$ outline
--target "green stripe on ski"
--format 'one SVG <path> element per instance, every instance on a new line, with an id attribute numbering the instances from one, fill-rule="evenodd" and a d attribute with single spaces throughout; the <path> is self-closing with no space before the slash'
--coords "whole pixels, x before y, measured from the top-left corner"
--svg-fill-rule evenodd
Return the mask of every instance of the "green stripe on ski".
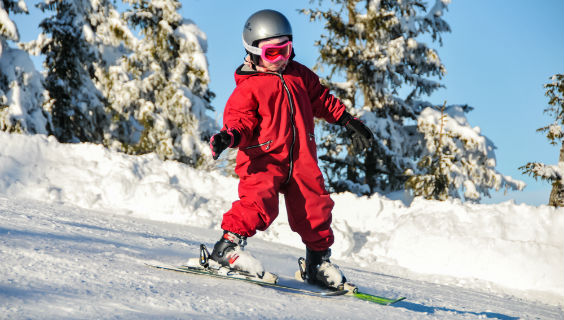
<path id="1" fill-rule="evenodd" d="M 360 292 L 356 292 L 352 295 L 356 298 L 367 301 L 372 302 L 383 305 L 391 305 L 395 303 L 403 300 L 407 298 L 403 297 L 397 299 L 393 299 L 382 297 Z"/>

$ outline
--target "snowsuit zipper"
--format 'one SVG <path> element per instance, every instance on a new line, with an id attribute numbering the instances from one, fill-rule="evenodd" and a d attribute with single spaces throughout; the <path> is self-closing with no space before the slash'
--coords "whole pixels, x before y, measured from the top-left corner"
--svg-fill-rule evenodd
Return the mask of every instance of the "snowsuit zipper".
<path id="1" fill-rule="evenodd" d="M 289 171 L 288 176 L 284 183 L 285 185 L 290 181 L 293 171 L 293 165 L 294 167 L 293 158 L 293 150 L 295 145 L 296 133 L 296 128 L 294 116 L 294 105 L 292 97 L 288 87 L 284 79 L 282 74 L 271 73 L 278 76 L 281 80 L 283 86 L 288 96 L 290 108 L 290 117 L 292 128 L 292 142 L 290 146 L 289 157 Z"/>
<path id="2" fill-rule="evenodd" d="M 244 150 L 256 148 L 261 147 L 267 145 L 269 145 L 264 149 L 268 150 L 270 148 L 269 144 L 272 143 L 273 140 L 268 140 L 270 141 L 266 141 L 266 142 L 251 146 L 245 147 L 243 148 Z"/>

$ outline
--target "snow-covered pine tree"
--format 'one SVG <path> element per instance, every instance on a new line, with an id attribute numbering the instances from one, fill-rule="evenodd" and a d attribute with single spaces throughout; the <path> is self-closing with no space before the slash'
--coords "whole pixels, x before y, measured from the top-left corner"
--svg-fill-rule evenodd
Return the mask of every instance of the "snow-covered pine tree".
<path id="1" fill-rule="evenodd" d="M 42 109 L 43 102 L 46 93 L 41 81 L 42 77 L 36 70 L 29 56 L 25 51 L 9 46 L 8 41 L 19 42 L 19 34 L 16 24 L 10 19 L 9 14 L 29 13 L 24 0 L 5 0 L 0 2 L 0 130 L 11 132 L 47 134 L 50 127 L 49 122 L 49 114 Z"/>
<path id="2" fill-rule="evenodd" d="M 389 191 L 403 189 L 406 178 L 404 170 L 417 167 L 415 159 L 421 155 L 420 137 L 414 124 L 423 108 L 432 104 L 420 100 L 420 96 L 430 94 L 443 85 L 432 79 L 443 76 L 445 70 L 436 51 L 428 46 L 422 39 L 441 42 L 441 33 L 450 31 L 450 27 L 441 16 L 450 0 L 439 0 L 429 9 L 424 1 L 418 0 L 331 0 L 333 9 L 303 10 L 313 20 L 324 20 L 327 33 L 316 44 L 321 52 L 315 69 L 328 66 L 330 71 L 326 82 L 336 95 L 348 106 L 349 112 L 356 115 L 370 127 L 376 136 L 375 147 L 359 156 L 349 151 L 344 130 L 340 127 L 323 125 L 323 139 L 320 144 L 320 159 L 330 187 L 335 191 L 350 190 L 357 193 L 368 194 L 378 191 Z"/>
<path id="3" fill-rule="evenodd" d="M 28 49 L 45 55 L 44 65 L 46 70 L 45 86 L 49 93 L 50 98 L 45 105 L 45 109 L 50 111 L 54 127 L 53 133 L 60 142 L 76 142 L 85 141 L 97 143 L 103 142 L 105 129 L 108 124 L 108 117 L 105 111 L 105 99 L 100 91 L 96 88 L 94 80 L 95 64 L 100 61 L 100 54 L 98 46 L 95 42 L 94 27 L 90 22 L 89 17 L 93 10 L 92 3 L 88 0 L 46 0 L 37 6 L 43 11 L 53 11 L 55 14 L 43 20 L 40 24 L 43 31 L 36 40 L 27 46 Z"/>
<path id="4" fill-rule="evenodd" d="M 551 77 L 551 82 L 544 85 L 546 89 L 546 95 L 549 99 L 549 107 L 543 110 L 553 118 L 553 122 L 546 126 L 538 129 L 537 131 L 546 133 L 546 136 L 552 145 L 561 145 L 559 157 L 559 161 L 557 165 L 548 165 L 536 162 L 531 162 L 519 168 L 525 173 L 537 178 L 548 181 L 552 184 L 552 188 L 549 199 L 549 205 L 557 207 L 564 207 L 564 74 L 556 74 Z"/>
<path id="5" fill-rule="evenodd" d="M 496 161 L 494 152 L 495 147 L 491 141 L 482 135 L 479 127 L 471 128 L 464 114 L 471 109 L 467 106 L 450 106 L 446 108 L 446 101 L 442 108 L 425 108 L 418 117 L 418 130 L 424 135 L 425 147 L 416 171 L 408 169 L 405 175 L 409 177 L 405 186 L 416 196 L 422 196 L 427 199 L 442 200 L 449 198 L 461 198 L 461 192 L 465 200 L 479 202 L 482 195 L 490 197 L 489 190 L 493 188 L 497 190 L 502 188 L 516 190 L 521 190 L 526 186 L 523 182 L 514 180 L 510 177 L 502 175 L 495 170 Z"/>
<path id="6" fill-rule="evenodd" d="M 105 110 L 109 120 L 109 126 L 105 131 L 103 144 L 118 151 L 123 144 L 133 144 L 139 141 L 142 127 L 134 117 L 134 111 L 130 107 L 130 100 L 138 96 L 139 88 L 130 81 L 130 77 L 127 71 L 127 57 L 132 54 L 137 45 L 137 39 L 130 29 L 127 23 L 109 0 L 92 1 L 92 9 L 88 17 L 93 32 L 87 38 L 90 43 L 97 46 L 98 61 L 93 64 L 94 74 L 92 78 L 96 87 L 105 98 L 106 106 Z"/>
<path id="7" fill-rule="evenodd" d="M 443 147 L 445 143 L 445 136 L 449 136 L 444 127 L 446 119 L 445 111 L 446 101 L 441 110 L 440 123 L 438 129 L 435 123 L 426 124 L 423 117 L 419 117 L 419 131 L 424 132 L 426 131 L 430 133 L 427 140 L 428 150 L 434 150 L 430 154 L 424 155 L 418 163 L 418 167 L 426 171 L 425 173 L 415 175 L 411 169 L 406 169 L 406 176 L 410 176 L 406 182 L 406 189 L 411 190 L 415 196 L 422 196 L 426 199 L 445 200 L 449 197 L 449 186 L 453 184 L 447 173 L 448 169 L 449 155 L 445 154 Z"/>
<path id="8" fill-rule="evenodd" d="M 215 123 L 205 112 L 212 109 L 210 104 L 213 94 L 208 88 L 209 78 L 205 53 L 207 49 L 207 41 L 204 33 L 198 29 L 193 22 L 183 19 L 178 12 L 181 5 L 179 1 L 171 0 L 154 1 L 140 0 L 127 0 L 133 7 L 124 14 L 126 18 L 142 35 L 132 55 L 127 58 L 127 73 L 131 76 L 130 83 L 140 90 L 134 93 L 129 109 L 134 110 L 134 116 L 142 126 L 140 141 L 135 144 L 123 144 L 123 149 L 131 153 L 139 153 L 156 152 L 161 158 L 177 160 L 192 165 L 202 165 L 206 160 L 201 155 L 208 152 L 207 142 L 215 128 Z"/>

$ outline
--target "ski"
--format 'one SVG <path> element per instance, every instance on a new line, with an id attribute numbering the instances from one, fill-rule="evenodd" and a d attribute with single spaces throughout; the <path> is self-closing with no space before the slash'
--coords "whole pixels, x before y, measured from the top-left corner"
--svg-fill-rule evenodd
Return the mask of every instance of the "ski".
<path id="1" fill-rule="evenodd" d="M 320 291 L 304 289 L 280 284 L 273 282 L 264 281 L 257 277 L 250 276 L 246 274 L 233 270 L 217 270 L 210 268 L 200 268 L 189 266 L 171 266 L 150 264 L 146 263 L 147 266 L 159 269 L 204 276 L 210 276 L 215 278 L 239 281 L 276 289 L 283 291 L 311 296 L 326 297 L 344 295 L 349 292 L 346 290 L 332 290 Z"/>
<path id="2" fill-rule="evenodd" d="M 406 299 L 406 297 L 392 298 L 383 297 L 362 292 L 359 291 L 357 286 L 348 282 L 346 282 L 338 288 L 347 291 L 346 296 L 350 296 L 358 299 L 375 303 L 382 305 L 391 305 L 398 302 Z M 305 282 L 305 258 L 302 257 L 298 259 L 299 270 L 295 274 L 295 279 L 299 281 Z"/>
<path id="3" fill-rule="evenodd" d="M 278 283 L 279 278 L 277 275 L 267 272 L 260 278 L 245 272 L 224 267 L 209 258 L 210 255 L 205 245 L 201 243 L 200 248 L 200 257 L 189 259 L 187 265 L 178 266 L 144 263 L 150 267 L 165 270 L 195 275 L 208 276 L 215 278 L 239 281 L 276 289 L 281 291 L 309 296 L 322 297 L 346 296 L 383 305 L 390 305 L 406 299 L 405 297 L 394 298 L 390 298 L 373 295 L 368 293 L 360 292 L 356 286 L 348 282 L 337 288 L 320 288 L 320 290 L 300 288 L 293 286 Z M 295 279 L 301 283 L 305 283 L 305 259 L 301 257 L 298 261 L 300 269 L 295 273 Z"/>
<path id="4" fill-rule="evenodd" d="M 200 248 L 200 254 L 199 258 L 193 258 L 189 259 L 187 265 L 181 266 L 170 266 L 146 264 L 151 267 L 172 271 L 205 276 L 209 276 L 221 279 L 225 279 L 241 281 L 275 289 L 287 291 L 293 293 L 308 295 L 312 296 L 325 297 L 348 294 L 348 290 L 328 290 L 318 291 L 305 289 L 279 284 L 277 275 L 267 272 L 260 278 L 255 275 L 221 266 L 213 260 L 209 259 L 210 254 L 205 245 L 201 243 Z"/>
<path id="5" fill-rule="evenodd" d="M 406 299 L 406 297 L 392 298 L 388 298 L 374 295 L 357 291 L 353 292 L 352 296 L 355 298 L 375 303 L 382 305 L 391 305 L 400 301 L 402 301 Z"/>

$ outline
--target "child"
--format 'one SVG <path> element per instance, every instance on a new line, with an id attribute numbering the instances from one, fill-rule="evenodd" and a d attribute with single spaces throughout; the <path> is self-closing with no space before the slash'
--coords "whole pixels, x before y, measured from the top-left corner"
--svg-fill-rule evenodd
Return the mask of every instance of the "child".
<path id="1" fill-rule="evenodd" d="M 260 277 L 264 274 L 264 269 L 259 261 L 242 248 L 246 243 L 246 238 L 254 235 L 257 230 L 265 231 L 278 215 L 279 193 L 284 193 L 290 228 L 300 235 L 306 247 L 306 278 L 309 282 L 331 287 L 337 287 L 347 281 L 338 267 L 330 262 L 330 248 L 334 240 L 331 224 L 331 212 L 334 204 L 324 186 L 324 179 L 318 166 L 314 130 L 314 116 L 344 126 L 352 132 L 353 144 L 362 147 L 369 147 L 373 139 L 373 134 L 364 124 L 345 111 L 345 106 L 320 84 L 319 77 L 306 67 L 293 61 L 292 32 L 289 21 L 281 13 L 271 10 L 262 10 L 253 14 L 246 22 L 243 32 L 243 44 L 248 54 L 244 63 L 235 72 L 236 87 L 226 103 L 223 130 L 212 137 L 209 143 L 215 160 L 224 149 L 239 147 L 235 171 L 240 178 L 239 189 L 240 200 L 234 202 L 231 209 L 223 215 L 222 228 L 225 234 L 215 245 L 210 258 L 224 266 L 249 272 Z"/>

